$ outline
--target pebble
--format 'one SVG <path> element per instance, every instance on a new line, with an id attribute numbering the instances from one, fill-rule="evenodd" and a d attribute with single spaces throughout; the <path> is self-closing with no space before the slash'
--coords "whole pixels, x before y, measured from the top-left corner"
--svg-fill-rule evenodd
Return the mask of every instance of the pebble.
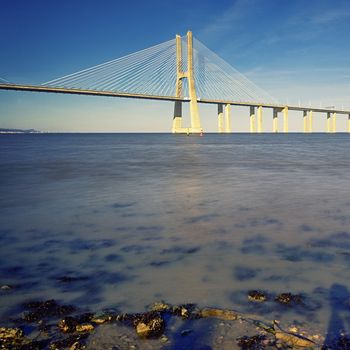
<path id="1" fill-rule="evenodd" d="M 169 338 L 167 336 L 163 335 L 162 335 L 160 339 L 161 341 L 165 343 L 168 342 L 169 342 Z"/>
<path id="2" fill-rule="evenodd" d="M 192 332 L 192 330 L 190 329 L 186 329 L 181 331 L 181 336 L 186 336 Z"/>
<path id="3" fill-rule="evenodd" d="M 2 285 L 0 288 L 2 291 L 8 291 L 12 289 L 12 287 L 8 285 Z"/>

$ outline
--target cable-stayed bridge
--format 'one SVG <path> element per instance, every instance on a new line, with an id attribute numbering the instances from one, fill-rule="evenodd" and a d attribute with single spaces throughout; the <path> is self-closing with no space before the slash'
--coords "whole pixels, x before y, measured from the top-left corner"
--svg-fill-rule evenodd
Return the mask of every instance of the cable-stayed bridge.
<path id="1" fill-rule="evenodd" d="M 336 114 L 348 115 L 348 129 L 350 133 L 350 111 L 338 110 L 331 108 L 315 108 L 282 104 L 252 82 L 196 39 L 192 37 L 190 30 L 185 37 L 176 36 L 176 38 L 126 56 L 46 82 L 40 85 L 25 85 L 10 83 L 0 77 L 0 89 L 88 95 L 135 98 L 170 101 L 174 101 L 174 112 L 172 126 L 172 133 L 202 133 L 202 128 L 198 107 L 199 103 L 218 104 L 218 110 L 217 119 L 219 132 L 231 132 L 231 106 L 249 106 L 250 132 L 263 132 L 263 108 L 273 109 L 273 131 L 278 132 L 278 118 L 279 112 L 283 112 L 283 132 L 288 132 L 288 111 L 293 110 L 302 112 L 304 132 L 313 132 L 313 112 L 320 112 L 326 114 L 326 132 L 336 132 Z M 183 126 L 182 103 L 190 103 L 190 127 Z"/>

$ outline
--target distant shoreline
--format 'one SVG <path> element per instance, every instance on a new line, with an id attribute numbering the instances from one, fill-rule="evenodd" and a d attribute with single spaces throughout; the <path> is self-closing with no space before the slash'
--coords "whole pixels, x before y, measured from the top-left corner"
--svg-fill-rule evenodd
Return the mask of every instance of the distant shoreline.
<path id="1" fill-rule="evenodd" d="M 42 132 L 34 129 L 14 129 L 0 128 L 0 134 L 23 134 L 36 133 L 40 133 Z"/>

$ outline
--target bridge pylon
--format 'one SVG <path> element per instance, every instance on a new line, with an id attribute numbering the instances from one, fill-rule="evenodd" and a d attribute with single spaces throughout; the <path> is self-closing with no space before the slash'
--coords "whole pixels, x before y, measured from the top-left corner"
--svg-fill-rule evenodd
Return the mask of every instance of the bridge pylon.
<path id="1" fill-rule="evenodd" d="M 199 115 L 195 83 L 193 61 L 193 41 L 192 32 L 188 30 L 187 35 L 187 71 L 183 71 L 182 42 L 181 36 L 176 35 L 176 65 L 177 69 L 176 90 L 176 97 L 183 98 L 183 86 L 182 79 L 187 78 L 188 86 L 190 101 L 190 113 L 191 127 L 187 128 L 182 126 L 182 101 L 175 101 L 172 129 L 172 133 L 201 133 L 202 131 Z"/>

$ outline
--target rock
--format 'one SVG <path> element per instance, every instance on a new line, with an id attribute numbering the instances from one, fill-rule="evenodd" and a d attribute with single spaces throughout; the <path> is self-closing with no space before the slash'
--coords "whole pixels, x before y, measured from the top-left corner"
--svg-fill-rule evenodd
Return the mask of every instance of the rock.
<path id="1" fill-rule="evenodd" d="M 192 331 L 191 329 L 186 329 L 181 331 L 181 336 L 185 336 L 189 335 Z"/>
<path id="2" fill-rule="evenodd" d="M 156 302 L 151 306 L 150 310 L 152 311 L 161 312 L 167 312 L 171 311 L 171 305 L 161 302 Z"/>
<path id="3" fill-rule="evenodd" d="M 146 338 L 150 335 L 151 331 L 151 325 L 141 322 L 137 324 L 136 328 L 137 334 L 141 337 L 146 337 Z"/>
<path id="4" fill-rule="evenodd" d="M 74 348 L 72 349 L 73 345 L 76 346 L 75 350 L 76 349 L 83 349 L 86 347 L 83 347 L 82 341 L 87 338 L 89 334 L 87 333 L 81 333 L 83 334 L 75 335 L 70 335 L 69 337 L 59 340 L 53 342 L 49 345 L 49 349 L 52 350 L 60 350 L 68 348 L 72 348 L 70 349 L 73 350 Z M 79 343 L 79 345 L 75 345 L 73 344 Z"/>
<path id="5" fill-rule="evenodd" d="M 209 317 L 216 318 L 224 320 L 235 320 L 239 319 L 239 316 L 235 311 L 231 310 L 227 310 L 211 308 L 203 308 L 200 313 L 201 317 L 207 318 Z"/>
<path id="6" fill-rule="evenodd" d="M 263 291 L 253 290 L 248 292 L 248 299 L 251 301 L 257 302 L 261 302 L 266 301 L 267 298 L 265 293 Z"/>
<path id="7" fill-rule="evenodd" d="M 313 347 L 315 346 L 315 342 L 312 341 L 306 338 L 302 337 L 301 336 L 283 332 L 277 331 L 275 334 L 276 339 L 281 343 L 290 347 L 308 348 Z"/>
<path id="8" fill-rule="evenodd" d="M 252 337 L 244 336 L 237 339 L 237 345 L 243 350 L 261 350 L 265 349 L 266 341 L 267 341 L 266 336 L 262 335 L 261 335 L 250 336 Z"/>
<path id="9" fill-rule="evenodd" d="M 31 302 L 23 304 L 24 309 L 28 309 L 31 311 L 24 313 L 23 319 L 28 322 L 36 322 L 49 317 L 57 317 L 69 314 L 76 310 L 72 305 L 60 305 L 54 300 L 48 300 L 43 302 L 39 301 Z"/>
<path id="10" fill-rule="evenodd" d="M 67 333 L 72 333 L 76 331 L 83 332 L 84 332 L 83 328 L 80 326 L 86 325 L 93 317 L 94 316 L 90 313 L 84 313 L 86 314 L 79 315 L 74 317 L 68 316 L 63 319 L 58 323 L 58 327 L 62 332 Z M 89 323 L 90 328 L 94 329 L 94 327 L 90 324 Z M 85 330 L 88 331 L 90 330 Z"/>
<path id="11" fill-rule="evenodd" d="M 310 349 L 310 348 L 314 349 L 317 344 L 312 340 L 305 337 L 301 335 L 292 333 L 285 331 L 280 327 L 279 323 L 275 320 L 274 322 L 275 336 L 277 343 L 283 346 L 285 346 L 293 348 L 305 348 Z"/>
<path id="12" fill-rule="evenodd" d="M 177 316 L 181 316 L 184 319 L 196 319 L 201 317 L 200 315 L 200 311 L 196 306 L 195 304 L 182 304 L 184 305 L 174 306 L 173 306 L 171 310 L 173 314 Z"/>
<path id="13" fill-rule="evenodd" d="M 41 340 L 39 341 L 26 338 L 22 330 L 18 328 L 5 328 L 1 327 L 0 330 L 0 349 L 15 350 L 38 350 L 45 349 L 47 344 L 47 340 Z"/>
<path id="14" fill-rule="evenodd" d="M 288 328 L 288 332 L 295 333 L 299 332 L 298 331 L 298 328 L 294 326 L 292 326 Z"/>
<path id="15" fill-rule="evenodd" d="M 6 349 L 8 345 L 8 347 L 16 345 L 21 344 L 25 338 L 24 339 L 24 334 L 22 330 L 18 328 L 7 328 L 1 327 L 0 330 L 0 348 L 2 349 Z"/>
<path id="16" fill-rule="evenodd" d="M 94 326 L 92 324 L 86 323 L 85 324 L 81 324 L 76 326 L 76 331 L 79 332 L 89 332 L 93 330 L 94 330 Z"/>
<path id="17" fill-rule="evenodd" d="M 302 302 L 302 296 L 300 295 L 294 295 L 290 293 L 281 293 L 275 297 L 275 301 L 285 305 L 297 304 L 301 304 Z"/>
<path id="18" fill-rule="evenodd" d="M 40 350 L 45 348 L 47 344 L 47 340 L 36 341 L 25 337 L 23 331 L 18 328 L 5 328 L 1 327 L 0 330 L 0 349 L 15 350 Z"/>
<path id="19" fill-rule="evenodd" d="M 87 347 L 79 342 L 75 342 L 75 344 L 74 342 L 70 348 L 70 350 L 82 350 L 86 348 Z"/>
<path id="20" fill-rule="evenodd" d="M 58 328 L 64 333 L 70 333 L 75 332 L 77 324 L 77 321 L 72 317 L 67 317 L 63 319 L 58 323 Z"/>
<path id="21" fill-rule="evenodd" d="M 0 288 L 1 291 L 8 291 L 12 290 L 12 287 L 8 285 L 2 285 Z"/>
<path id="22" fill-rule="evenodd" d="M 161 314 L 154 314 L 150 315 L 146 313 L 140 320 L 136 325 L 136 331 L 139 337 L 144 338 L 156 338 L 160 337 L 163 333 L 165 328 L 165 323 L 163 319 L 160 315 Z"/>
<path id="23" fill-rule="evenodd" d="M 114 321 L 117 320 L 119 320 L 119 315 L 116 313 L 110 313 L 106 312 L 108 313 L 102 313 L 96 314 L 92 317 L 91 322 L 98 324 L 101 324 Z"/>
<path id="24" fill-rule="evenodd" d="M 94 323 L 99 324 L 101 324 L 106 323 L 111 321 L 113 319 L 108 315 L 102 315 L 98 316 L 94 316 L 91 321 Z"/>
<path id="25" fill-rule="evenodd" d="M 169 342 L 169 338 L 167 336 L 163 335 L 160 337 L 160 340 L 164 343 L 165 343 Z"/>

